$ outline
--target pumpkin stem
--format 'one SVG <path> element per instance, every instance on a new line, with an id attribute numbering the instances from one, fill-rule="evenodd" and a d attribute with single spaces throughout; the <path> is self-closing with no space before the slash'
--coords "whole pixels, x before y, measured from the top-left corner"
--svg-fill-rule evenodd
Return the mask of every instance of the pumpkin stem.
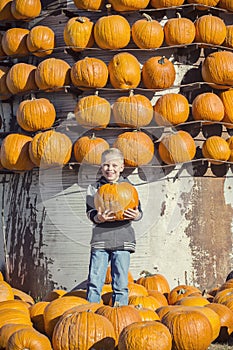
<path id="1" fill-rule="evenodd" d="M 154 20 L 150 17 L 152 16 L 150 16 L 146 13 L 143 13 L 142 16 L 144 16 L 147 20 L 147 21 L 151 22 Z"/>
<path id="2" fill-rule="evenodd" d="M 141 310 L 143 308 L 142 304 L 138 304 L 134 307 L 138 310 Z"/>
<path id="3" fill-rule="evenodd" d="M 34 93 L 30 93 L 31 100 L 35 100 L 36 98 L 35 94 Z"/>
<path id="4" fill-rule="evenodd" d="M 80 16 L 76 18 L 76 22 L 77 21 L 81 23 L 85 23 L 85 19 L 82 17 Z"/>
<path id="5" fill-rule="evenodd" d="M 132 88 L 129 92 L 129 97 L 132 97 L 134 94 L 134 90 Z"/>
<path id="6" fill-rule="evenodd" d="M 165 62 L 165 58 L 167 57 L 163 56 L 158 60 L 159 65 L 160 64 L 164 64 Z"/>
<path id="7" fill-rule="evenodd" d="M 99 95 L 99 91 L 97 89 L 95 92 L 95 96 L 98 96 Z"/>
<path id="8" fill-rule="evenodd" d="M 144 270 L 140 272 L 140 275 L 143 275 L 144 273 L 145 277 L 154 275 L 148 271 Z"/>
<path id="9" fill-rule="evenodd" d="M 178 11 L 176 14 L 177 18 L 181 18 L 181 15 Z"/>
<path id="10" fill-rule="evenodd" d="M 106 4 L 107 14 L 107 15 L 111 15 L 111 6 L 112 8 L 111 4 Z"/>
<path id="11" fill-rule="evenodd" d="M 120 303 L 117 301 L 115 301 L 113 307 L 120 307 Z"/>
<path id="12" fill-rule="evenodd" d="M 95 139 L 96 137 L 94 132 L 91 137 L 91 139 Z"/>
<path id="13" fill-rule="evenodd" d="M 178 292 L 177 294 L 180 295 L 185 294 L 186 290 L 183 288 L 181 288 Z"/>

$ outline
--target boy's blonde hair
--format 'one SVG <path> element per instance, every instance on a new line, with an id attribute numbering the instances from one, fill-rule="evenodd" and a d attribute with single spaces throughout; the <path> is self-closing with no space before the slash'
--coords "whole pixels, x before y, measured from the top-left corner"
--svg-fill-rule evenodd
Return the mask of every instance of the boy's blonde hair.
<path id="1" fill-rule="evenodd" d="M 109 156 L 113 159 L 120 159 L 123 163 L 124 161 L 124 157 L 122 153 L 118 148 L 112 148 L 114 147 L 110 148 L 106 150 L 102 153 L 101 159 L 101 163 L 103 163 L 105 159 L 106 159 L 108 155 Z"/>

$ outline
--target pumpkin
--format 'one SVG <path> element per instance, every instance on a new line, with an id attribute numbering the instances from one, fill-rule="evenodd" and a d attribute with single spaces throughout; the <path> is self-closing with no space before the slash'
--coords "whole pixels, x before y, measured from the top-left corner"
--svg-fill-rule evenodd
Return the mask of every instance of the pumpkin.
<path id="1" fill-rule="evenodd" d="M 219 136 L 212 136 L 205 140 L 202 146 L 202 153 L 204 158 L 210 159 L 223 161 L 227 161 L 231 155 L 231 151 L 229 145 L 226 140 Z M 211 161 L 211 163 L 216 164 L 221 164 L 221 162 Z"/>
<path id="2" fill-rule="evenodd" d="M 37 89 L 37 86 L 35 80 L 35 74 L 37 67 L 33 65 L 21 62 L 17 63 L 12 66 L 7 74 L 6 81 L 7 87 L 12 94 L 17 94 L 19 93 Z"/>
<path id="3" fill-rule="evenodd" d="M 69 64 L 65 61 L 64 60 L 52 57 L 53 58 L 48 58 L 40 62 L 35 72 L 35 80 L 37 85 L 39 89 L 43 90 L 56 89 L 60 88 L 66 85 L 69 85 L 70 81 L 70 70 L 71 68 Z"/>
<path id="4" fill-rule="evenodd" d="M 63 296 L 63 297 L 56 299 L 52 301 L 45 307 L 44 312 L 44 326 L 46 334 L 50 337 L 51 337 L 55 326 L 64 312 L 73 307 L 76 306 L 89 303 L 88 301 L 82 298 L 74 296 Z"/>
<path id="5" fill-rule="evenodd" d="M 148 350 L 160 349 L 161 350 L 172 350 L 172 338 L 171 334 L 167 328 L 162 323 L 151 320 L 151 321 L 136 322 L 125 327 L 120 334 L 119 338 L 118 349 L 121 350 L 127 350 L 142 349 L 146 348 Z"/>
<path id="6" fill-rule="evenodd" d="M 34 328 L 40 332 L 44 334 L 45 333 L 44 322 L 44 318 L 43 316 L 45 307 L 50 303 L 47 301 L 40 301 L 36 303 L 29 308 L 30 316 Z"/>
<path id="7" fill-rule="evenodd" d="M 48 338 L 44 335 L 37 331 L 31 327 L 32 328 L 24 328 L 20 329 L 15 332 L 10 336 L 7 344 L 7 348 L 8 350 L 23 349 L 30 349 L 41 350 L 39 349 L 48 350 L 52 350 L 52 347 L 50 342 Z"/>
<path id="8" fill-rule="evenodd" d="M 152 309 L 150 310 L 155 310 L 160 307 L 162 306 L 160 302 L 155 298 L 153 296 L 147 295 L 148 296 L 140 295 L 138 296 L 136 295 L 132 296 L 129 296 L 128 304 L 131 305 L 140 305 L 145 308 Z"/>
<path id="9" fill-rule="evenodd" d="M 111 322 L 100 314 L 97 314 L 91 311 L 84 311 L 82 312 L 71 312 L 66 315 L 59 320 L 54 330 L 52 338 L 53 349 L 56 350 L 72 349 L 81 350 L 88 350 L 92 348 L 98 350 L 115 350 L 115 334 L 113 326 Z"/>
<path id="10" fill-rule="evenodd" d="M 56 299 L 61 297 L 62 296 L 66 294 L 66 290 L 60 289 L 54 289 L 50 291 L 43 297 L 43 301 L 47 301 L 49 302 Z"/>
<path id="11" fill-rule="evenodd" d="M 109 49 L 115 50 L 126 47 L 130 40 L 130 25 L 128 21 L 123 16 L 119 15 L 106 15 L 108 16 L 103 16 L 99 18 L 95 24 L 94 29 L 94 38 L 97 45 L 102 49 Z"/>
<path id="12" fill-rule="evenodd" d="M 232 128 L 233 126 L 233 89 L 229 89 L 220 93 L 219 96 L 223 104 L 224 108 L 224 116 L 223 121 L 227 123 L 224 125 L 228 128 Z"/>
<path id="13" fill-rule="evenodd" d="M 14 299 L 17 300 L 25 302 L 27 305 L 27 307 L 29 307 L 35 303 L 35 302 L 32 296 L 25 292 L 19 289 L 15 288 L 12 287 L 12 288 L 14 295 Z"/>
<path id="14" fill-rule="evenodd" d="M 29 317 L 30 317 L 29 310 L 27 303 L 21 300 L 7 299 L 9 300 L 2 300 L 0 303 L 0 311 L 7 309 L 18 310 L 22 311 L 23 312 Z"/>
<path id="15" fill-rule="evenodd" d="M 200 312 L 204 314 L 207 317 L 211 324 L 212 328 L 212 341 L 214 341 L 218 336 L 220 332 L 221 324 L 219 315 L 212 309 L 206 307 L 200 306 L 196 306 L 195 309 Z"/>
<path id="16" fill-rule="evenodd" d="M 80 163 L 84 163 L 96 165 L 100 165 L 101 163 L 101 156 L 104 151 L 108 149 L 109 149 L 109 145 L 107 141 L 102 138 L 98 137 L 97 136 L 96 138 L 94 134 L 90 137 L 86 136 L 81 137 L 75 141 L 73 149 L 74 149 L 74 156 L 77 162 Z"/>
<path id="17" fill-rule="evenodd" d="M 142 81 L 146 88 L 151 89 L 166 89 L 172 86 L 175 80 L 176 74 L 174 66 L 172 62 L 168 60 L 165 56 L 155 56 L 150 58 L 143 64 L 142 71 Z"/>
<path id="18" fill-rule="evenodd" d="M 29 146 L 29 154 L 30 158 L 36 166 L 43 168 L 48 168 L 54 166 L 61 166 L 65 164 L 70 160 L 72 148 L 72 143 L 70 139 L 66 134 L 54 131 L 55 130 L 50 130 L 43 132 L 39 133 L 34 136 Z"/>
<path id="19" fill-rule="evenodd" d="M 115 141 L 113 146 L 119 149 L 123 153 L 125 165 L 131 167 L 135 167 L 147 164 L 153 159 L 154 153 L 154 144 L 150 137 L 145 133 L 141 131 L 133 130 L 135 131 L 130 131 L 119 134 Z"/>
<path id="20" fill-rule="evenodd" d="M 204 306 L 210 303 L 206 298 L 201 295 L 198 296 L 190 295 L 186 297 L 184 297 L 176 302 L 176 305 L 191 306 Z"/>
<path id="21" fill-rule="evenodd" d="M 110 82 L 114 88 L 123 89 L 131 89 L 135 88 L 139 85 L 141 78 L 141 73 L 140 64 L 136 57 L 131 54 L 127 52 L 120 52 L 112 57 L 108 65 L 109 76 Z"/>
<path id="22" fill-rule="evenodd" d="M 41 9 L 41 1 L 39 0 L 13 0 L 11 4 L 11 12 L 14 18 L 21 20 L 26 20 L 34 18 L 40 15 Z"/>
<path id="23" fill-rule="evenodd" d="M 0 310 L 0 328 L 7 324 L 21 324 L 25 325 L 32 326 L 32 323 L 29 315 L 25 313 L 25 311 L 10 308 L 7 308 Z"/>
<path id="24" fill-rule="evenodd" d="M 43 57 L 52 54 L 55 44 L 55 35 L 54 31 L 47 26 L 38 25 L 38 26 L 33 27 L 30 31 L 27 37 L 26 43 L 29 51 L 35 56 L 39 57 Z"/>
<path id="25" fill-rule="evenodd" d="M 210 7 L 214 7 L 218 4 L 219 0 L 188 0 L 188 3 L 192 4 L 196 4 L 205 5 L 205 6 L 197 6 L 197 9 L 200 10 L 207 10 L 208 8 L 206 6 Z"/>
<path id="26" fill-rule="evenodd" d="M 180 94 L 176 93 L 170 93 L 162 95 L 158 98 L 153 108 L 154 112 L 154 118 L 157 125 L 162 126 L 169 126 L 178 124 L 183 123 L 188 120 L 189 114 L 189 103 L 186 97 Z"/>
<path id="27" fill-rule="evenodd" d="M 178 13 L 176 18 L 172 18 L 168 19 L 164 26 L 164 31 L 165 41 L 168 46 L 177 45 L 186 45 L 190 44 L 194 41 L 195 37 L 195 26 L 193 22 L 188 18 L 183 17 Z"/>
<path id="28" fill-rule="evenodd" d="M 10 68 L 5 66 L 0 66 L 0 100 L 8 100 L 6 99 L 10 98 L 11 94 L 6 84 L 7 73 L 8 73 Z"/>
<path id="29" fill-rule="evenodd" d="M 183 4 L 185 0 L 151 0 L 150 3 L 151 7 L 156 8 L 164 8 L 168 7 L 179 6 Z"/>
<path id="30" fill-rule="evenodd" d="M 21 128 L 27 131 L 35 131 L 47 129 L 51 127 L 55 121 L 56 115 L 55 107 L 48 99 L 44 98 L 33 98 L 30 100 L 25 100 L 21 101 L 17 109 L 16 114 L 17 121 Z"/>
<path id="31" fill-rule="evenodd" d="M 11 5 L 13 0 L 0 0 L 0 19 L 1 21 L 8 20 L 13 20 L 14 18 L 11 12 Z"/>
<path id="32" fill-rule="evenodd" d="M 167 297 L 169 306 L 170 305 L 173 305 L 177 303 L 177 301 L 193 293 L 194 292 L 201 292 L 200 289 L 191 285 L 187 285 L 183 284 L 185 285 L 179 285 L 175 287 L 169 292 Z"/>
<path id="33" fill-rule="evenodd" d="M 158 151 L 160 157 L 165 164 L 173 164 L 186 162 L 190 161 L 195 157 L 196 151 L 196 147 L 195 142 L 192 136 L 188 132 L 181 130 L 173 133 L 165 134 L 159 143 Z"/>
<path id="34" fill-rule="evenodd" d="M 210 15 L 205 15 L 200 17 L 194 22 L 194 23 L 196 31 L 195 37 L 195 41 L 201 43 L 205 43 L 215 45 L 220 45 L 224 42 L 226 35 L 226 26 L 223 20 L 220 18 L 216 16 Z"/>
<path id="35" fill-rule="evenodd" d="M 129 282 L 128 285 L 128 297 L 133 296 L 147 296 L 148 294 L 148 292 L 146 288 L 142 285 L 138 284 L 134 282 Z"/>
<path id="36" fill-rule="evenodd" d="M 114 120 L 116 124 L 122 127 L 140 128 L 140 127 L 148 125 L 152 121 L 153 117 L 153 109 L 152 105 L 150 101 L 146 96 L 139 94 L 134 94 L 131 89 L 129 96 L 121 96 L 114 102 L 113 107 L 113 112 Z"/>
<path id="37" fill-rule="evenodd" d="M 221 326 L 219 334 L 216 340 L 220 342 L 226 342 L 229 338 L 233 330 L 232 324 L 233 320 L 233 311 L 231 310 L 226 306 L 225 305 L 212 302 L 212 303 L 206 305 L 205 307 L 209 308 L 216 312 L 218 315 L 220 319 L 220 326 Z"/>
<path id="38" fill-rule="evenodd" d="M 102 8 L 103 6 L 104 0 L 74 0 L 74 2 L 75 6 L 79 9 L 90 10 L 98 10 Z"/>
<path id="39" fill-rule="evenodd" d="M 162 306 L 164 306 L 168 305 L 168 302 L 166 297 L 167 293 L 165 292 L 164 294 L 161 292 L 157 290 L 151 289 L 146 290 L 148 291 L 148 295 L 152 296 L 158 300 Z"/>
<path id="40" fill-rule="evenodd" d="M 218 51 L 210 54 L 204 59 L 201 70 L 202 76 L 204 81 L 211 85 L 211 87 L 218 89 L 226 89 L 233 85 L 233 52 L 225 51 Z"/>
<path id="41" fill-rule="evenodd" d="M 96 311 L 96 314 L 106 317 L 112 324 L 116 335 L 116 344 L 117 344 L 119 336 L 121 332 L 126 326 L 135 322 L 141 321 L 141 317 L 138 311 L 134 308 L 128 305 L 121 305 L 123 306 L 115 305 L 116 306 L 102 305 L 104 306 L 100 306 Z"/>
<path id="42" fill-rule="evenodd" d="M 228 287 L 230 288 L 223 289 L 217 292 L 215 296 L 214 297 L 213 302 L 216 303 L 222 304 L 225 303 L 226 300 L 232 298 L 233 296 L 233 287 Z"/>
<path id="43" fill-rule="evenodd" d="M 26 42 L 27 41 L 27 37 L 29 33 L 29 30 L 24 28 L 11 28 L 7 30 L 4 32 L 1 43 L 3 51 L 9 56 L 14 55 L 18 55 L 25 56 L 29 53 Z"/>
<path id="44" fill-rule="evenodd" d="M 134 186 L 127 182 L 122 182 L 120 183 L 113 183 L 105 184 L 99 188 L 95 195 L 94 200 L 95 207 L 98 211 L 100 207 L 101 212 L 108 210 L 112 211 L 115 216 L 115 220 L 124 220 L 124 211 L 128 209 L 134 209 L 138 206 L 139 200 L 137 191 Z"/>
<path id="45" fill-rule="evenodd" d="M 66 45 L 71 47 L 72 50 L 77 52 L 83 50 L 83 49 L 88 47 L 89 48 L 93 46 L 94 44 L 94 37 L 93 33 L 94 23 L 88 18 L 83 16 L 80 16 L 76 17 L 71 17 L 65 25 L 63 33 L 64 40 Z"/>
<path id="46" fill-rule="evenodd" d="M 224 106 L 219 96 L 211 92 L 208 92 L 197 95 L 193 101 L 192 106 L 192 113 L 194 120 L 201 120 L 216 121 L 220 121 L 223 119 L 224 115 Z"/>
<path id="47" fill-rule="evenodd" d="M 98 96 L 98 92 L 94 95 L 84 96 L 79 100 L 75 106 L 74 112 L 76 120 L 78 124 L 85 128 L 101 129 L 106 127 L 109 124 L 111 115 L 111 106 L 109 102 L 105 98 Z"/>
<path id="48" fill-rule="evenodd" d="M 228 159 L 231 163 L 233 160 L 233 136 L 230 137 L 226 139 L 226 140 L 230 149 L 230 157 Z"/>
<path id="49" fill-rule="evenodd" d="M 71 313 L 76 312 L 91 311 L 95 312 L 100 306 L 100 303 L 96 303 L 94 302 L 92 303 L 90 302 L 86 304 L 82 304 L 72 307 L 63 313 L 62 317 L 70 314 Z M 71 291 L 70 293 L 72 293 Z M 68 296 L 68 293 L 67 294 Z"/>
<path id="50" fill-rule="evenodd" d="M 223 45 L 229 47 L 229 48 L 233 48 L 233 25 L 227 25 L 226 28 L 226 35 Z"/>
<path id="51" fill-rule="evenodd" d="M 231 0 L 219 0 L 218 5 L 220 8 L 223 8 L 229 11 L 233 11 L 233 4 Z"/>
<path id="52" fill-rule="evenodd" d="M 109 2 L 112 6 L 115 11 L 120 11 L 118 12 L 125 11 L 135 11 L 146 8 L 149 3 L 150 0 L 109 0 Z"/>
<path id="53" fill-rule="evenodd" d="M 144 18 L 138 20 L 134 22 L 131 28 L 132 37 L 133 41 L 136 45 L 138 47 L 142 49 L 148 49 L 159 48 L 163 43 L 164 37 L 164 33 L 163 28 L 160 23 L 156 20 L 153 20 L 148 14 L 144 13 L 143 14 Z"/>
<path id="54" fill-rule="evenodd" d="M 207 317 L 199 311 L 186 307 L 186 308 L 174 310 L 169 312 L 163 316 L 161 322 L 166 326 L 167 326 L 172 336 L 172 343 L 174 349 L 185 349 L 206 350 L 211 344 L 213 335 L 211 323 Z"/>
<path id="55" fill-rule="evenodd" d="M 110 284 L 112 283 L 111 270 L 111 266 L 108 266 L 106 273 L 105 280 L 105 284 Z M 134 279 L 131 272 L 129 270 L 128 273 L 128 282 L 130 283 L 134 282 Z"/>
<path id="56" fill-rule="evenodd" d="M 6 136 L 3 141 L 1 146 L 1 150 L 0 157 L 3 167 L 9 170 L 24 171 L 31 170 L 35 165 L 31 160 L 29 156 L 29 145 L 32 141 L 32 137 L 21 134 L 12 133 Z"/>
<path id="57" fill-rule="evenodd" d="M 2 272 L 0 270 L 0 281 L 4 281 L 4 277 Z"/>
<path id="58" fill-rule="evenodd" d="M 144 307 L 143 306 L 139 304 L 140 305 L 135 305 L 131 304 L 139 313 L 141 317 L 142 321 L 152 321 L 156 320 L 160 321 L 160 319 L 157 313 L 152 309 Z"/>
<path id="59" fill-rule="evenodd" d="M 104 87 L 107 83 L 108 79 L 108 69 L 106 64 L 101 59 L 86 57 L 85 58 L 77 61 L 71 68 L 71 80 L 73 85 L 81 89 L 90 88 L 100 88 Z"/>
<path id="60" fill-rule="evenodd" d="M 162 274 L 158 274 L 158 273 L 153 274 L 147 271 L 143 271 L 139 274 L 142 275 L 142 276 L 137 279 L 136 282 L 137 283 L 144 286 L 148 290 L 156 290 L 164 294 L 164 293 L 168 293 L 170 292 L 170 288 L 169 284 L 167 280 Z"/>
<path id="61" fill-rule="evenodd" d="M 6 349 L 7 347 L 8 341 L 11 335 L 15 332 L 20 329 L 27 328 L 31 328 L 31 326 L 30 325 L 18 324 L 6 324 L 0 328 L 0 349 Z"/>

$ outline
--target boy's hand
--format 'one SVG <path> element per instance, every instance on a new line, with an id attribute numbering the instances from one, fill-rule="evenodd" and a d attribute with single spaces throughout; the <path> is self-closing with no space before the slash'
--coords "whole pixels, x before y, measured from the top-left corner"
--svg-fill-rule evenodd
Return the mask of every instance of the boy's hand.
<path id="1" fill-rule="evenodd" d="M 128 209 L 124 211 L 124 218 L 128 220 L 134 220 L 138 218 L 140 214 L 140 213 L 137 207 L 134 209 Z"/>
<path id="2" fill-rule="evenodd" d="M 97 216 L 97 220 L 100 222 L 110 221 L 114 221 L 115 220 L 115 216 L 114 212 L 110 211 L 111 210 L 106 210 L 103 212 L 102 212 L 100 207 L 99 206 L 98 212 L 96 216 Z"/>

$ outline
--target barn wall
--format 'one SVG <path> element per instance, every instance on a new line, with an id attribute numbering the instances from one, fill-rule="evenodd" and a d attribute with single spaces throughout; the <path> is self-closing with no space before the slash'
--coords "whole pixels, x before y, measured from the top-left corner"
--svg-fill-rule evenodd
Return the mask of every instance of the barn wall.
<path id="1" fill-rule="evenodd" d="M 162 166 L 156 153 L 151 165 L 133 169 L 125 168 L 125 174 L 137 188 L 142 204 L 144 215 L 142 220 L 134 224 L 137 240 L 137 249 L 131 260 L 131 270 L 134 277 L 138 278 L 141 271 L 146 270 L 164 274 L 172 287 L 182 283 L 190 283 L 202 288 L 211 288 L 223 282 L 233 264 L 232 260 L 233 184 L 231 167 L 226 164 L 215 166 L 203 161 L 174 166 Z M 10 172 L 2 169 L 0 176 L 0 206 L 1 210 L 0 265 L 10 283 L 36 296 L 40 297 L 53 288 L 64 288 L 69 290 L 81 284 L 87 278 L 89 255 L 89 244 L 91 236 L 91 224 L 87 219 L 85 213 L 85 193 L 88 184 L 96 180 L 98 167 L 76 164 L 72 162 L 63 168 L 55 168 L 44 170 L 36 168 L 29 172 Z M 195 84 L 200 80 L 200 63 L 206 52 L 194 45 L 188 48 L 178 49 L 172 48 L 157 50 L 155 54 L 164 54 L 173 60 L 177 75 L 172 92 L 182 92 L 191 102 L 198 93 L 210 90 L 206 85 Z M 56 32 L 57 48 L 52 55 L 67 61 L 71 65 L 85 55 L 102 58 L 107 64 L 115 52 L 103 52 L 96 48 L 86 52 L 74 53 L 69 50 L 64 50 L 63 29 L 70 15 L 79 13 L 71 1 L 66 4 L 51 1 L 49 9 L 59 7 L 65 10 L 60 11 L 44 10 L 41 17 L 22 25 L 30 27 L 39 24 L 48 25 Z M 66 133 L 73 141 L 88 132 L 76 124 L 73 112 L 81 91 L 66 90 L 57 92 L 36 92 L 36 97 L 47 97 L 55 106 L 57 113 L 56 130 Z M 0 112 L 2 120 L 1 139 L 9 132 L 22 132 L 16 121 L 15 114 L 20 101 L 31 96 L 26 94 L 0 103 Z M 105 137 L 111 145 L 122 129 L 109 127 L 107 130 L 97 131 L 97 135 Z M 112 90 L 109 84 L 106 89 L 101 89 L 101 95 L 113 103 L 123 92 Z M 147 91 L 140 85 L 137 93 L 144 93 L 154 103 L 157 98 L 168 91 Z M 195 134 L 195 141 L 200 147 L 205 137 L 203 128 L 192 126 L 189 130 Z M 149 56 L 155 56 L 154 51 L 150 52 L 132 50 L 142 65 Z M 175 15 L 175 10 L 153 13 L 162 23 Z M 153 125 L 145 129 L 157 144 L 162 132 Z M 220 11 L 218 15 L 223 18 L 227 24 L 232 23 L 232 17 Z M 125 15 L 131 23 L 141 16 L 137 13 Z M 40 60 L 33 56 L 23 59 L 37 66 Z M 88 13 L 95 21 L 101 13 Z M 22 24 L 5 23 L 3 31 L 10 26 Z M 12 59 L 4 58 L 4 64 L 12 64 Z M 194 9 L 188 17 L 195 18 L 196 13 Z M 229 133 L 223 128 L 222 135 L 226 138 Z M 82 96 L 89 93 L 82 91 Z M 168 132 L 169 128 L 162 130 Z"/>

